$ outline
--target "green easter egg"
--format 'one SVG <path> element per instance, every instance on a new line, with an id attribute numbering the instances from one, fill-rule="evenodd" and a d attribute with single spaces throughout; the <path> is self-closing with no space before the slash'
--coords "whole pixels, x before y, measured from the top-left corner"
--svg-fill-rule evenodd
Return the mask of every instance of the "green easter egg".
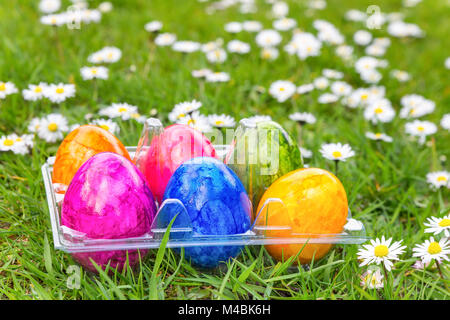
<path id="1" fill-rule="evenodd" d="M 298 145 L 292 137 L 277 123 L 272 121 L 251 122 L 244 118 L 240 123 L 233 140 L 232 146 L 226 158 L 226 162 L 235 172 L 239 177 L 246 189 L 254 209 L 254 215 L 260 199 L 265 191 L 275 180 L 289 172 L 303 167 L 303 162 Z"/>

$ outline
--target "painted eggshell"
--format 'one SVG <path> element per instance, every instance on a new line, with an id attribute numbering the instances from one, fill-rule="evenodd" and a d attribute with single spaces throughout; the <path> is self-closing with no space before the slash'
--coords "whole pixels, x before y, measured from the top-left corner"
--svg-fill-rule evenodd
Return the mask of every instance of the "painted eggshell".
<path id="1" fill-rule="evenodd" d="M 96 154 L 103 152 L 113 152 L 123 156 L 130 160 L 128 152 L 120 141 L 110 132 L 98 126 L 92 125 L 82 125 L 68 134 L 59 147 L 56 156 L 53 168 L 53 172 L 52 179 L 54 183 L 69 185 L 76 172 L 80 168 L 83 163 Z"/>
<path id="2" fill-rule="evenodd" d="M 105 152 L 93 156 L 82 165 L 75 175 L 66 192 L 62 206 L 61 218 L 62 224 L 69 228 L 85 234 L 87 238 L 96 239 L 118 239 L 142 236 L 150 231 L 151 223 L 156 213 L 156 209 L 154 199 L 147 185 L 143 176 L 131 161 L 115 153 Z M 110 262 L 110 267 L 122 269 L 126 260 L 126 251 L 104 251 L 100 252 L 74 253 L 74 258 L 81 264 L 91 271 L 96 271 L 89 259 L 90 257 L 103 268 Z M 137 250 L 128 250 L 130 267 L 139 262 Z M 146 251 L 141 251 L 142 257 Z"/>
<path id="3" fill-rule="evenodd" d="M 151 142 L 149 151 L 142 157 L 137 165 L 146 178 L 148 184 L 154 196 L 161 203 L 168 181 L 177 168 L 185 161 L 195 157 L 216 157 L 216 152 L 210 141 L 199 131 L 192 128 L 186 125 L 176 124 L 167 127 L 160 136 L 155 137 Z"/>
<path id="4" fill-rule="evenodd" d="M 265 192 L 256 211 L 259 212 L 268 198 L 277 198 L 283 201 L 283 205 L 273 204 L 263 209 L 256 222 L 257 225 L 278 226 L 289 224 L 293 233 L 306 234 L 327 234 L 342 233 L 348 213 L 348 206 L 346 193 L 342 184 L 336 176 L 326 170 L 315 168 L 306 168 L 293 171 L 276 180 Z M 323 257 L 331 248 L 332 244 L 306 244 L 303 249 L 304 244 L 283 244 L 281 245 L 267 245 L 266 248 L 271 255 L 278 260 L 286 259 L 297 254 L 301 250 L 299 257 L 300 263 L 309 263 L 312 259 L 317 260 Z M 284 237 L 289 236 L 289 231 L 283 230 L 269 231 L 269 236 Z"/>
<path id="5" fill-rule="evenodd" d="M 273 121 L 262 121 L 254 124 L 254 127 L 244 127 L 241 122 L 234 138 L 232 146 L 227 156 L 225 161 L 239 177 L 245 187 L 255 210 L 263 194 L 274 181 L 285 174 L 296 169 L 303 167 L 303 161 L 297 144 L 279 124 Z"/>
<path id="6" fill-rule="evenodd" d="M 245 233 L 250 227 L 251 204 L 242 183 L 233 171 L 220 161 L 213 158 L 206 157 L 192 159 L 183 163 L 174 173 L 169 182 L 163 199 L 179 199 L 184 205 L 191 220 L 193 232 L 200 235 L 227 235 Z M 232 257 L 236 257 L 240 252 L 243 246 L 207 246 L 203 247 L 185 247 L 185 255 L 193 263 L 202 267 L 209 268 L 217 266 L 221 261 L 225 261 Z M 170 221 L 175 215 L 167 210 L 166 222 Z"/>

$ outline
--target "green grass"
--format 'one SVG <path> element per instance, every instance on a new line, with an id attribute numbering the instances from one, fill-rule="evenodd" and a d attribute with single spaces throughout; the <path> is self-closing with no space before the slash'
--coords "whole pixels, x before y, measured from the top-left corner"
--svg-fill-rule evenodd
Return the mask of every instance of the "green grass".
<path id="1" fill-rule="evenodd" d="M 282 52 L 277 60 L 270 62 L 260 61 L 253 34 L 243 32 L 235 36 L 224 32 L 225 22 L 255 19 L 270 27 L 271 21 L 266 14 L 270 7 L 262 1 L 258 2 L 258 13 L 241 15 L 235 7 L 210 15 L 205 14 L 206 4 L 195 1 L 164 0 L 158 1 L 139 0 L 113 1 L 114 10 L 104 15 L 100 24 L 83 25 L 81 30 L 55 29 L 40 24 L 36 1 L 14 0 L 0 3 L 0 80 L 14 82 L 20 89 L 37 82 L 75 82 L 77 89 L 76 97 L 57 107 L 47 102 L 27 103 L 18 93 L 0 101 L 0 136 L 12 133 L 26 133 L 29 121 L 36 116 L 43 116 L 51 112 L 62 112 L 72 123 L 85 123 L 84 114 L 97 112 L 102 106 L 115 102 L 127 102 L 138 106 L 141 113 L 148 115 L 151 109 L 156 109 L 161 120 L 168 125 L 167 115 L 175 103 L 196 98 L 203 103 L 202 113 L 229 113 L 238 119 L 256 114 L 268 114 L 295 135 L 296 127 L 286 116 L 293 111 L 309 111 L 316 115 L 318 122 L 303 129 L 304 146 L 314 151 L 314 157 L 305 162 L 312 166 L 333 170 L 333 164 L 323 159 L 318 152 L 321 144 L 327 142 L 350 143 L 357 155 L 339 167 L 339 176 L 345 187 L 354 217 L 363 221 L 370 237 L 384 236 L 403 241 L 409 247 L 390 275 L 390 285 L 379 291 L 360 288 L 358 275 L 367 270 L 358 266 L 356 245 L 337 246 L 323 259 L 306 268 L 274 261 L 262 247 L 246 247 L 238 258 L 213 271 L 197 269 L 171 250 L 151 251 L 135 271 L 90 274 L 81 271 L 80 289 L 69 289 L 66 284 L 69 266 L 76 264 L 69 254 L 54 250 L 40 167 L 48 157 L 55 154 L 59 144 L 48 144 L 37 138 L 31 155 L 21 156 L 6 152 L 0 152 L 0 298 L 7 299 L 363 299 L 449 299 L 450 293 L 436 270 L 416 271 L 410 267 L 415 261 L 411 256 L 413 246 L 429 237 L 424 231 L 423 223 L 427 217 L 448 212 L 448 190 L 442 190 L 441 197 L 427 186 L 425 176 L 430 170 L 447 169 L 450 156 L 449 133 L 440 128 L 428 145 L 421 146 L 404 134 L 404 120 L 398 118 L 381 129 L 395 138 L 392 144 L 378 144 L 365 138 L 364 132 L 377 130 L 359 112 L 340 105 L 318 105 L 318 92 L 281 104 L 265 94 L 256 94 L 255 85 L 267 87 L 275 80 L 290 79 L 298 85 L 311 82 L 325 67 L 345 71 L 345 79 L 355 87 L 364 86 L 356 72 L 334 55 L 332 48 L 324 46 L 321 56 L 301 61 Z M 402 9 L 400 1 L 375 1 L 384 12 L 403 11 L 406 15 L 406 21 L 416 23 L 427 32 L 424 39 L 393 39 L 385 57 L 389 62 L 381 84 L 386 86 L 386 94 L 399 111 L 399 98 L 408 93 L 420 94 L 436 102 L 436 111 L 424 119 L 438 123 L 444 113 L 449 113 L 450 98 L 449 71 L 443 67 L 447 56 L 450 7 L 447 1 L 423 1 L 415 8 Z M 192 70 L 210 66 L 201 52 L 184 56 L 167 48 L 151 48 L 143 25 L 153 19 L 162 20 L 165 31 L 177 33 L 179 39 L 189 39 L 205 42 L 221 37 L 226 42 L 234 38 L 249 42 L 253 48 L 249 55 L 228 60 L 215 69 L 230 72 L 232 81 L 225 84 L 206 84 L 204 88 L 189 74 Z M 316 19 L 325 19 L 333 23 L 346 37 L 349 43 L 354 32 L 363 28 L 361 24 L 343 20 L 344 13 L 351 8 L 365 10 L 373 1 L 330 1 L 326 9 L 307 16 L 303 2 L 290 1 L 290 16 L 297 20 L 300 28 L 315 33 L 311 23 Z M 122 49 L 122 60 L 110 66 L 110 79 L 98 83 L 98 102 L 93 100 L 92 84 L 81 80 L 79 69 L 87 63 L 87 55 L 107 45 L 113 45 Z M 136 145 L 141 130 L 140 123 L 120 121 L 119 139 L 126 145 Z M 413 76 L 409 82 L 401 84 L 387 76 L 390 69 L 406 70 Z M 372 32 L 376 36 L 386 36 L 384 28 Z M 361 49 L 355 48 L 357 56 L 365 55 Z M 443 276 L 450 278 L 448 264 Z M 136 72 L 129 71 L 131 64 L 136 66 Z M 101 1 L 91 1 L 92 8 Z"/>

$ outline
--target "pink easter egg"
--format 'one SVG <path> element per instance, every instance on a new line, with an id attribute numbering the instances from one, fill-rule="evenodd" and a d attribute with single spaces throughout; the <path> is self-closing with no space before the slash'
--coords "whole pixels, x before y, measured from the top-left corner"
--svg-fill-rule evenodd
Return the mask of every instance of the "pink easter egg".
<path id="1" fill-rule="evenodd" d="M 211 143 L 201 132 L 186 125 L 179 124 L 175 124 L 165 128 L 161 135 L 154 137 L 151 142 L 148 151 L 140 157 L 137 164 L 139 168 L 144 175 L 151 190 L 160 204 L 163 198 L 164 192 L 168 182 L 175 170 L 184 162 L 196 157 L 212 157 L 216 158 L 216 151 Z"/>
<path id="2" fill-rule="evenodd" d="M 85 234 L 88 239 L 119 239 L 142 236 L 150 231 L 151 224 L 156 213 L 156 208 L 153 196 L 142 174 L 132 162 L 120 155 L 108 152 L 104 152 L 93 156 L 82 165 L 76 173 L 66 192 L 62 206 L 61 223 L 69 228 Z M 128 251 L 122 250 L 116 251 L 104 251 L 80 253 L 74 253 L 73 256 L 78 262 L 89 270 L 97 271 L 89 259 L 91 258 L 104 269 L 108 263 L 112 267 L 120 270 L 125 266 Z M 129 266 L 134 266 L 139 260 L 139 254 L 137 250 L 128 250 Z M 140 256 L 144 256 L 146 251 L 141 249 Z"/>

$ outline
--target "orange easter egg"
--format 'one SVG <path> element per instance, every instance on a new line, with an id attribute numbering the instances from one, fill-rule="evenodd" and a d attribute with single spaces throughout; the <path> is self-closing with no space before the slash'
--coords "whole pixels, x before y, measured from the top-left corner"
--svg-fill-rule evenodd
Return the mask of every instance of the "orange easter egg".
<path id="1" fill-rule="evenodd" d="M 56 156 L 53 168 L 53 172 L 52 179 L 53 183 L 60 183 L 68 186 L 77 171 L 81 166 L 85 162 L 90 158 L 95 155 L 102 152 L 112 152 L 123 156 L 131 161 L 128 152 L 122 143 L 110 132 L 98 126 L 92 125 L 82 125 L 68 134 L 59 147 Z"/>
<path id="2" fill-rule="evenodd" d="M 288 237 L 294 234 L 310 234 L 309 238 L 318 237 L 316 235 L 342 233 L 348 213 L 348 205 L 346 192 L 342 184 L 335 175 L 325 170 L 316 168 L 305 168 L 292 171 L 276 180 L 266 191 L 260 201 L 257 212 L 259 212 L 268 198 L 279 198 L 284 204 L 274 202 L 265 207 L 258 218 L 256 224 L 262 226 L 290 226 L 291 230 L 267 230 L 267 235 L 277 237 Z M 333 244 L 276 244 L 278 245 L 267 245 L 266 249 L 277 260 L 285 260 L 301 251 L 298 258 L 302 264 L 311 262 L 312 258 L 316 260 L 324 257 Z"/>

